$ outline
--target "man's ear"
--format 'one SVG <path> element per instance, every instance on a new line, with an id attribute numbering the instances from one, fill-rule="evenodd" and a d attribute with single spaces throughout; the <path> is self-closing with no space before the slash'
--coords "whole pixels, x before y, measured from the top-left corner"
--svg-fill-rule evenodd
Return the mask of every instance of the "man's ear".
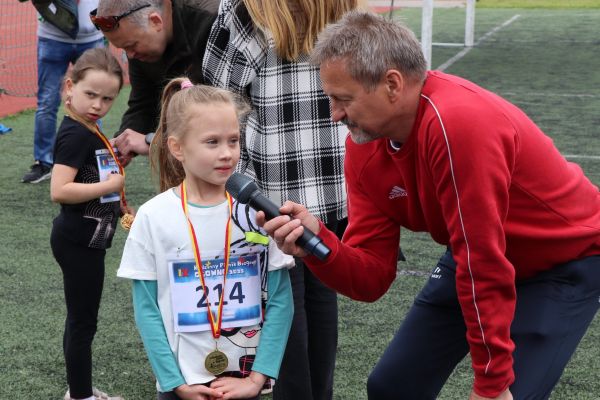
<path id="1" fill-rule="evenodd" d="M 148 18 L 149 26 L 152 27 L 158 31 L 162 31 L 164 27 L 164 22 L 162 16 L 157 12 L 150 12 L 152 13 L 148 14 Z"/>
<path id="2" fill-rule="evenodd" d="M 385 83 L 388 95 L 391 101 L 394 101 L 401 96 L 404 89 L 406 82 L 405 77 L 399 70 L 391 69 L 386 72 L 385 77 Z"/>
<path id="3" fill-rule="evenodd" d="M 180 141 L 181 140 L 177 138 L 170 135 L 167 139 L 167 145 L 170 152 L 178 161 L 183 162 L 184 158 L 182 146 Z"/>

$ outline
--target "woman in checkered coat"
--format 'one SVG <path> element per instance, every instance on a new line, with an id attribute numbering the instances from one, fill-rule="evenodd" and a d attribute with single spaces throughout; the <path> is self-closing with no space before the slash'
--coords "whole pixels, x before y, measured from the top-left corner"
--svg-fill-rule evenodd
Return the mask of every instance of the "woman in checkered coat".
<path id="1" fill-rule="evenodd" d="M 332 122 L 328 97 L 322 91 L 318 69 L 308 63 L 308 57 L 318 34 L 326 24 L 337 20 L 346 12 L 359 6 L 360 0 L 223 0 L 209 38 L 203 64 L 203 74 L 206 83 L 232 90 L 248 97 L 253 107 L 243 130 L 240 171 L 254 178 L 263 193 L 276 203 L 281 204 L 287 199 L 304 205 L 341 236 L 347 221 L 343 160 L 346 131 L 341 124 Z M 337 295 L 316 279 L 298 258 L 295 268 L 290 271 L 294 296 L 295 315 L 278 381 L 274 388 L 274 399 L 322 400 L 332 398 L 335 357 L 337 342 Z"/>

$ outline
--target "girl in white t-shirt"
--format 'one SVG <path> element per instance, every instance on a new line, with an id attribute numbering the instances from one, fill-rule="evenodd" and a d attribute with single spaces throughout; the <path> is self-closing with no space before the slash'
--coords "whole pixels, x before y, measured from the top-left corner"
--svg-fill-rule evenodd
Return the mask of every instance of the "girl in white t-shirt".
<path id="1" fill-rule="evenodd" d="M 157 381 L 158 399 L 237 399 L 258 398 L 263 386 L 278 375 L 293 315 L 293 304 L 287 268 L 293 267 L 293 258 L 283 254 L 255 224 L 254 211 L 246 205 L 237 203 L 225 190 L 225 183 L 234 170 L 240 156 L 240 119 L 247 108 L 234 94 L 222 89 L 192 84 L 186 78 L 176 78 L 164 88 L 159 128 L 151 146 L 154 169 L 158 171 L 161 193 L 140 207 L 126 242 L 118 276 L 133 279 L 133 298 L 135 319 Z"/>

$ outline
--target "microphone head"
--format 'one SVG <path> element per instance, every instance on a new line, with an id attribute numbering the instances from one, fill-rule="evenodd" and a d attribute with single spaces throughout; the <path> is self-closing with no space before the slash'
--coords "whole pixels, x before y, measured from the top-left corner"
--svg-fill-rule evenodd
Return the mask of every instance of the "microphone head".
<path id="1" fill-rule="evenodd" d="M 234 172 L 228 179 L 225 184 L 225 188 L 230 194 L 232 196 L 241 203 L 246 204 L 248 203 L 253 193 L 258 190 L 258 187 L 254 181 L 250 178 L 240 173 Z"/>

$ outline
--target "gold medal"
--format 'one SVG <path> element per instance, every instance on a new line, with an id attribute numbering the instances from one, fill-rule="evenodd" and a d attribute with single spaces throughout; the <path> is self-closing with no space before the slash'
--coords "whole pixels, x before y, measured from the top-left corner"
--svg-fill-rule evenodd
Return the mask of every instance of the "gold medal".
<path id="1" fill-rule="evenodd" d="M 226 355 L 222 352 L 218 350 L 214 350 L 206 356 L 205 361 L 205 367 L 207 371 L 216 376 L 219 375 L 225 371 L 228 365 L 228 360 Z"/>
<path id="2" fill-rule="evenodd" d="M 131 227 L 134 220 L 134 216 L 132 214 L 126 213 L 121 218 L 120 225 L 121 223 L 122 228 L 128 231 L 129 231 Z"/>

